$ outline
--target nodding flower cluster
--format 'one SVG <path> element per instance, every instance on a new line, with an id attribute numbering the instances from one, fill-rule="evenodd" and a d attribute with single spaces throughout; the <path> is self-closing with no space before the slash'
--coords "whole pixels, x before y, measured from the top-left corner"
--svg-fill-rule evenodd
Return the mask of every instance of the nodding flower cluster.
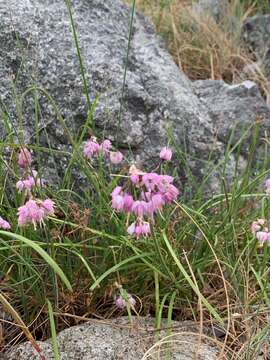
<path id="1" fill-rule="evenodd" d="M 33 189 L 36 187 L 42 187 L 45 183 L 45 181 L 39 177 L 37 171 L 31 168 L 32 160 L 32 156 L 30 152 L 26 147 L 22 147 L 19 152 L 17 158 L 17 163 L 23 172 L 22 178 L 16 183 L 16 187 L 19 193 L 23 193 L 26 199 L 29 198 L 24 205 L 18 208 L 18 226 L 25 226 L 29 224 L 33 224 L 35 229 L 37 224 L 44 223 L 44 220 L 49 216 L 54 214 L 54 202 L 49 198 L 44 200 L 34 199 L 33 194 Z M 12 229 L 10 223 L 5 220 L 0 216 L 0 229 L 8 230 Z"/>
<path id="2" fill-rule="evenodd" d="M 251 226 L 251 231 L 255 237 L 256 237 L 259 242 L 260 246 L 263 246 L 264 243 L 268 243 L 270 246 L 270 229 L 265 219 L 259 219 L 255 221 L 254 221 Z"/>
<path id="3" fill-rule="evenodd" d="M 157 212 L 162 210 L 165 205 L 171 203 L 176 200 L 179 194 L 179 190 L 173 185 L 173 177 L 171 176 L 159 174 L 154 172 L 150 173 L 145 173 L 138 170 L 135 166 L 131 166 L 129 173 L 129 178 L 127 183 L 123 186 L 116 186 L 111 194 L 112 200 L 112 206 L 114 210 L 135 216 L 135 221 L 128 226 L 127 231 L 130 235 L 137 237 L 150 235 L 151 230 L 150 223 L 154 223 L 154 216 Z M 132 194 L 136 194 L 138 196 L 133 196 Z"/>
<path id="4" fill-rule="evenodd" d="M 103 143 L 98 143 L 96 138 L 92 136 L 86 143 L 83 150 L 84 154 L 88 159 L 92 159 L 95 155 L 101 154 L 106 157 L 110 159 L 111 163 L 116 165 L 122 162 L 124 156 L 123 155 L 120 151 L 111 151 L 112 147 L 111 141 L 107 139 L 102 142 Z"/>
<path id="5" fill-rule="evenodd" d="M 16 183 L 16 187 L 19 192 L 23 192 L 29 199 L 23 206 L 19 207 L 18 212 L 18 226 L 25 226 L 29 224 L 33 224 L 35 229 L 37 224 L 45 223 L 44 220 L 49 216 L 54 214 L 54 207 L 55 203 L 50 199 L 48 198 L 44 200 L 34 199 L 32 192 L 35 186 L 40 187 L 44 186 L 45 181 L 39 177 L 37 171 L 31 169 L 32 157 L 30 151 L 26 148 L 21 148 L 18 154 L 18 164 L 20 168 L 24 171 L 23 177 Z"/>
<path id="6" fill-rule="evenodd" d="M 50 199 L 41 200 L 37 199 L 38 200 L 29 199 L 23 206 L 19 207 L 18 212 L 18 222 L 19 226 L 24 226 L 28 224 L 33 224 L 33 225 L 36 230 L 36 224 L 39 223 L 44 223 L 44 220 L 49 216 L 54 214 L 54 205 L 55 203 Z"/>
<path id="7" fill-rule="evenodd" d="M 130 294 L 126 293 L 126 296 L 127 300 L 121 295 L 115 298 L 114 302 L 117 308 L 121 309 L 122 310 L 128 306 L 128 305 L 132 308 L 134 308 L 136 304 L 136 300 Z"/>
<path id="8" fill-rule="evenodd" d="M 9 222 L 5 220 L 0 216 L 0 229 L 6 230 L 10 230 L 11 228 L 11 226 Z"/>
<path id="9" fill-rule="evenodd" d="M 263 246 L 266 242 L 266 244 L 270 245 L 270 226 L 269 221 L 268 223 L 266 219 L 257 219 L 256 221 L 252 222 L 251 227 L 251 231 L 256 238 L 259 242 L 260 246 Z M 264 182 L 265 190 L 266 194 L 270 194 L 270 178 Z"/>

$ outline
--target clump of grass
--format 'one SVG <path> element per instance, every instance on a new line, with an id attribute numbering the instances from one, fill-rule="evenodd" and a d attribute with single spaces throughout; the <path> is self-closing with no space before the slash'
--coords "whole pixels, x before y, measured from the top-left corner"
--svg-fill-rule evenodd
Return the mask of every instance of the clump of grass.
<path id="1" fill-rule="evenodd" d="M 230 82 L 235 78 L 235 74 L 244 66 L 243 56 L 244 52 L 240 45 L 240 32 L 241 24 L 246 15 L 243 13 L 236 18 L 234 15 L 234 6 L 229 7 L 220 22 L 216 22 L 213 18 L 205 13 L 201 14 L 195 10 L 191 2 L 171 0 L 158 5 L 153 1 L 137 3 L 138 7 L 145 11 L 153 20 L 158 32 L 162 35 L 176 62 L 191 79 L 225 79 Z"/>

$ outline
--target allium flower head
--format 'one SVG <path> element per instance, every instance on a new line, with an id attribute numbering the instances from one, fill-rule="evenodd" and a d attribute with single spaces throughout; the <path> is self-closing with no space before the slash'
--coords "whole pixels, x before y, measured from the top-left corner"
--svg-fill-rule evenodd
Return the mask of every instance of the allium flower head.
<path id="1" fill-rule="evenodd" d="M 145 187 L 150 191 L 154 191 L 156 187 L 159 183 L 161 178 L 160 179 L 160 175 L 156 173 L 145 173 L 142 177 L 142 181 Z"/>
<path id="2" fill-rule="evenodd" d="M 151 225 L 147 222 L 139 221 L 133 223 L 128 227 L 127 232 L 132 236 L 136 236 L 137 238 L 141 236 L 145 236 L 149 235 L 151 231 L 150 226 Z"/>
<path id="3" fill-rule="evenodd" d="M 147 202 L 142 200 L 136 200 L 138 201 L 134 201 L 132 208 L 132 212 L 139 217 L 143 217 L 143 216 L 148 214 L 149 212 L 149 208 Z"/>
<path id="4" fill-rule="evenodd" d="M 55 215 L 54 214 L 54 210 L 55 202 L 48 198 L 48 199 L 43 200 L 40 205 L 44 210 L 45 214 L 45 216 Z"/>
<path id="5" fill-rule="evenodd" d="M 120 296 L 115 299 L 115 304 L 118 308 L 122 310 L 127 306 L 127 302 L 121 294 Z M 127 294 L 127 296 L 128 302 L 131 307 L 134 307 L 136 304 L 136 300 L 129 294 Z"/>
<path id="6" fill-rule="evenodd" d="M 16 187 L 20 193 L 21 192 L 25 191 L 27 192 L 31 192 L 32 188 L 36 185 L 38 187 L 40 187 L 44 185 L 44 180 L 39 178 L 38 175 L 38 173 L 34 170 L 32 170 L 32 175 L 34 176 L 28 176 L 27 178 L 19 180 L 16 184 Z"/>
<path id="7" fill-rule="evenodd" d="M 91 137 L 86 143 L 84 147 L 84 154 L 86 157 L 90 159 L 99 152 L 101 148 L 97 141 L 95 137 Z"/>
<path id="8" fill-rule="evenodd" d="M 30 199 L 23 206 L 19 207 L 18 212 L 18 222 L 19 226 L 24 226 L 28 224 L 33 224 L 36 229 L 36 224 L 39 223 L 43 222 L 49 215 L 53 215 L 54 213 L 54 203 L 51 199 L 47 199 L 43 201 Z"/>
<path id="9" fill-rule="evenodd" d="M 112 144 L 110 140 L 105 140 L 101 143 L 100 147 L 102 151 L 106 154 L 108 154 L 110 151 L 112 147 Z"/>
<path id="10" fill-rule="evenodd" d="M 30 167 L 30 166 L 32 162 L 32 157 L 30 152 L 27 148 L 23 147 L 24 148 L 21 148 L 18 154 L 17 162 L 19 166 L 20 167 L 24 169 Z"/>
<path id="11" fill-rule="evenodd" d="M 120 151 L 116 151 L 118 152 L 110 152 L 110 159 L 111 163 L 116 165 L 122 162 L 124 156 L 123 155 Z"/>
<path id="12" fill-rule="evenodd" d="M 167 147 L 163 147 L 160 152 L 160 159 L 167 161 L 170 161 L 172 157 L 172 151 L 171 149 Z"/>
<path id="13" fill-rule="evenodd" d="M 8 230 L 11 229 L 11 226 L 8 221 L 4 220 L 0 215 L 0 229 Z"/>

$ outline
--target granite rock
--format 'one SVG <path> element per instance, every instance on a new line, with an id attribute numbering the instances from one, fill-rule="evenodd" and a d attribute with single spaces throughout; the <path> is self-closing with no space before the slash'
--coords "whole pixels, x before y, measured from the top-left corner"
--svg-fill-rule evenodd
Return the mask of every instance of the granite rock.
<path id="1" fill-rule="evenodd" d="M 85 76 L 90 102 L 98 98 L 94 113 L 95 132 L 100 136 L 110 138 L 123 152 L 132 153 L 132 158 L 148 167 L 156 165 L 159 149 L 167 143 L 169 130 L 177 146 L 187 154 L 190 169 L 197 178 L 202 177 L 209 154 L 213 155 L 213 162 L 220 161 L 224 155 L 225 141 L 229 135 L 224 133 L 217 139 L 215 129 L 216 117 L 223 118 L 223 105 L 216 107 L 216 114 L 209 110 L 216 96 L 207 96 L 209 104 L 202 100 L 194 90 L 194 85 L 176 65 L 155 33 L 149 21 L 139 13 L 135 14 L 131 35 L 130 50 L 127 64 L 126 59 L 129 35 L 130 8 L 120 0 L 72 0 L 71 4 L 85 71 Z M 66 128 L 73 138 L 80 132 L 86 120 L 89 109 L 82 78 L 80 74 L 80 65 L 73 41 L 68 13 L 64 0 L 9 0 L 0 2 L 0 139 L 9 142 L 11 135 L 18 141 L 34 144 L 38 141 L 39 146 L 62 152 L 60 156 L 42 156 L 45 168 L 51 171 L 49 177 L 61 178 L 69 158 L 68 154 L 72 149 L 70 137 L 67 133 Z M 176 163 L 180 178 L 185 180 L 185 172 L 183 164 Z M 233 118 L 234 114 L 241 115 L 235 107 L 231 112 Z M 224 101 L 224 107 L 228 110 L 231 104 Z M 245 100 L 235 97 L 235 104 Z M 224 126 L 224 131 L 232 127 L 229 123 Z M 248 95 L 246 102 L 255 100 Z M 7 122 L 10 126 L 9 135 L 6 129 Z M 124 75 L 127 80 L 123 88 Z M 80 181 L 79 171 L 75 174 Z M 221 87 L 220 96 L 225 87 Z M 256 116 L 261 114 L 257 111 Z"/>
<path id="2" fill-rule="evenodd" d="M 121 360 L 158 359 L 162 360 L 167 358 L 169 349 L 172 360 L 192 360 L 197 352 L 197 360 L 214 360 L 218 359 L 218 349 L 210 341 L 206 341 L 204 336 L 200 339 L 197 332 L 198 330 L 194 323 L 188 324 L 175 321 L 172 322 L 172 332 L 168 339 L 168 332 L 163 329 L 160 333 L 160 342 L 154 345 L 156 333 L 153 326 L 154 320 L 150 318 L 133 318 L 133 326 L 130 325 L 128 318 L 124 317 L 105 322 L 99 321 L 95 321 L 72 327 L 63 331 L 58 334 L 57 341 L 60 354 L 62 360 Z M 28 342 L 16 347 L 6 354 L 5 360 L 40 360 L 39 356 Z M 46 360 L 53 360 L 54 356 L 50 340 L 38 343 Z M 164 342 L 169 339 L 171 347 L 167 348 Z M 166 327 L 165 320 L 161 325 Z"/>

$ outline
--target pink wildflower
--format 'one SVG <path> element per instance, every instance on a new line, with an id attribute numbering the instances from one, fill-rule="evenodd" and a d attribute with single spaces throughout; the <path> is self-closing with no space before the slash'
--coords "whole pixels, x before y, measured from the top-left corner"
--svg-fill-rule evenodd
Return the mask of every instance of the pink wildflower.
<path id="1" fill-rule="evenodd" d="M 11 229 L 11 226 L 9 222 L 5 220 L 0 216 L 0 229 L 8 230 Z"/>
<path id="2" fill-rule="evenodd" d="M 163 195 L 163 199 L 166 200 L 164 201 L 170 203 L 177 199 L 178 195 L 179 195 L 179 191 L 174 185 L 170 184 L 169 184 L 166 189 Z"/>
<path id="3" fill-rule="evenodd" d="M 136 223 L 135 222 L 130 225 L 127 230 L 127 231 L 131 236 L 134 235 L 137 237 L 144 236 L 145 236 L 149 235 L 151 231 L 150 228 L 150 224 L 147 222 L 142 222 L 140 221 Z"/>
<path id="4" fill-rule="evenodd" d="M 86 143 L 84 147 L 84 155 L 88 158 L 90 159 L 101 150 L 100 146 L 97 142 L 95 137 L 91 137 Z"/>
<path id="5" fill-rule="evenodd" d="M 134 201 L 132 196 L 127 194 L 124 194 L 123 199 L 123 211 L 127 212 L 127 213 L 131 212 L 133 205 Z"/>
<path id="6" fill-rule="evenodd" d="M 155 190 L 155 188 L 159 183 L 160 179 L 160 175 L 159 175 L 156 173 L 145 173 L 142 177 L 142 181 L 145 186 L 147 189 L 147 190 L 151 191 Z"/>
<path id="7" fill-rule="evenodd" d="M 263 226 L 266 224 L 266 220 L 264 219 L 259 219 L 253 222 L 252 223 L 251 228 L 251 232 L 255 235 L 258 231 L 262 230 Z"/>
<path id="8" fill-rule="evenodd" d="M 256 233 L 256 237 L 259 242 L 261 246 L 266 242 L 269 242 L 270 244 L 270 233 L 268 232 L 263 231 L 259 231 Z"/>
<path id="9" fill-rule="evenodd" d="M 112 147 L 111 141 L 109 140 L 105 140 L 101 143 L 100 147 L 102 151 L 106 154 L 108 154 Z"/>
<path id="10" fill-rule="evenodd" d="M 166 147 L 165 147 L 161 149 L 160 153 L 159 157 L 160 155 L 160 159 L 167 161 L 170 161 L 172 157 L 172 150 L 170 148 Z"/>
<path id="11" fill-rule="evenodd" d="M 19 192 L 26 191 L 31 192 L 32 188 L 36 185 L 38 187 L 40 187 L 44 185 L 44 180 L 39 178 L 38 175 L 38 174 L 34 169 L 32 172 L 33 176 L 28 176 L 26 179 L 20 180 L 16 183 L 16 188 L 17 188 Z"/>
<path id="12" fill-rule="evenodd" d="M 265 186 L 267 194 L 268 193 L 270 193 L 270 178 L 268 178 L 265 182 Z"/>
<path id="13" fill-rule="evenodd" d="M 112 207 L 116 210 L 120 211 L 123 210 L 124 206 L 124 197 L 121 195 L 116 195 L 112 197 Z"/>
<path id="14" fill-rule="evenodd" d="M 127 302 L 121 294 L 119 297 L 115 299 L 115 304 L 118 308 L 122 310 L 127 306 Z M 127 294 L 127 296 L 128 302 L 131 307 L 134 307 L 136 304 L 136 300 L 129 294 Z"/>
<path id="15" fill-rule="evenodd" d="M 30 166 L 32 162 L 32 157 L 30 152 L 27 148 L 23 147 L 24 148 L 21 148 L 18 154 L 18 159 L 17 157 L 19 167 L 23 168 L 24 169 L 30 167 Z"/>
<path id="16" fill-rule="evenodd" d="M 116 186 L 112 192 L 111 195 L 113 197 L 120 194 L 122 191 L 122 187 L 120 186 Z"/>
<path id="17" fill-rule="evenodd" d="M 165 202 L 162 195 L 160 193 L 156 193 L 158 194 L 153 195 L 151 201 L 153 209 L 153 212 L 159 209 L 162 209 L 163 205 L 164 207 Z"/>
<path id="18" fill-rule="evenodd" d="M 53 215 L 54 211 L 54 203 L 51 199 L 47 199 L 43 201 L 30 199 L 30 200 L 26 202 L 23 206 L 19 207 L 18 212 L 18 222 L 19 226 L 24 226 L 28 224 L 33 224 L 36 229 L 36 224 L 39 223 L 43 222 L 49 215 Z"/>
<path id="19" fill-rule="evenodd" d="M 110 159 L 111 163 L 116 165 L 120 163 L 121 163 L 121 160 L 122 162 L 124 156 L 123 155 L 120 151 L 116 151 L 118 152 L 110 152 Z"/>
<path id="20" fill-rule="evenodd" d="M 54 215 L 54 208 L 55 202 L 48 198 L 41 202 L 41 206 L 44 210 L 45 216 Z"/>
<path id="21" fill-rule="evenodd" d="M 148 214 L 149 212 L 149 210 L 147 202 L 142 200 L 138 200 L 134 202 L 132 208 L 132 212 L 139 217 L 143 217 L 143 216 Z"/>

